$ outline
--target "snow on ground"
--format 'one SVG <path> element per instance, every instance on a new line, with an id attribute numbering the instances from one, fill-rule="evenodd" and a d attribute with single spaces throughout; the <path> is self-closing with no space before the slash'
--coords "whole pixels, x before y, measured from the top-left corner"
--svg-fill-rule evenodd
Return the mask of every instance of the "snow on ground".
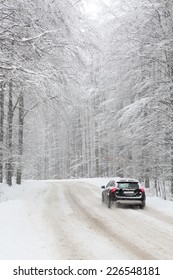
<path id="1" fill-rule="evenodd" d="M 0 186 L 0 222 L 1 226 L 0 237 L 0 259 L 49 259 L 53 258 L 51 248 L 51 241 L 48 233 L 48 229 L 43 229 L 42 221 L 40 218 L 42 209 L 41 208 L 42 206 L 37 204 L 37 199 L 40 193 L 43 195 L 46 190 L 46 186 L 44 182 L 38 181 L 26 181 L 20 186 L 16 185 L 12 187 L 2 184 Z"/>
<path id="2" fill-rule="evenodd" d="M 54 181 L 24 181 L 21 186 L 16 185 L 11 188 L 4 184 L 0 184 L 0 222 L 1 226 L 0 235 L 0 260 L 31 259 L 61 259 L 61 252 L 55 251 L 54 244 L 55 241 L 49 226 L 44 223 L 43 217 L 46 216 L 45 203 L 49 204 L 48 195 L 50 188 L 49 184 L 59 182 L 69 182 L 70 180 Z M 160 198 L 147 195 L 147 209 L 152 211 L 147 214 L 156 217 L 162 212 L 173 219 L 173 201 L 166 201 Z M 78 182 L 83 182 L 91 184 L 95 187 L 98 186 L 98 196 L 99 200 L 101 192 L 100 186 L 105 185 L 109 180 L 109 178 L 94 178 L 90 179 L 79 179 Z M 63 224 L 63 218 L 70 217 L 72 211 L 74 210 L 67 205 L 64 209 L 64 213 L 62 213 L 61 221 Z M 80 228 L 81 224 L 75 224 L 72 228 L 76 226 L 76 232 L 80 232 Z M 85 234 L 85 238 L 91 238 L 91 231 L 89 234 Z M 129 214 L 133 216 L 136 216 L 135 210 Z M 99 215 L 102 215 L 102 208 L 99 208 Z M 115 258 L 122 258 L 121 254 Z M 73 184 L 76 180 L 71 180 Z M 50 203 L 52 203 L 52 199 L 51 197 Z M 69 223 L 66 227 L 70 227 Z M 99 250 L 102 249 L 95 247 Z"/>

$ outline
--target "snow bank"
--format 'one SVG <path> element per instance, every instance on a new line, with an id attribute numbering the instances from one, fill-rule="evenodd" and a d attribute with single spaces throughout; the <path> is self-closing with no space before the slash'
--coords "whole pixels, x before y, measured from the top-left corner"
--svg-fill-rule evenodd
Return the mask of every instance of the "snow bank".
<path id="1" fill-rule="evenodd" d="M 43 196 L 46 191 L 46 186 L 44 182 L 38 181 L 25 181 L 21 186 L 15 185 L 13 187 L 9 187 L 4 184 L 0 184 L 0 222 L 1 226 L 0 237 L 0 259 L 45 259 L 49 259 L 53 258 L 50 251 L 49 246 L 51 242 L 48 232 L 44 227 L 40 218 L 42 211 L 42 205 L 37 204 L 37 198 L 40 194 Z"/>

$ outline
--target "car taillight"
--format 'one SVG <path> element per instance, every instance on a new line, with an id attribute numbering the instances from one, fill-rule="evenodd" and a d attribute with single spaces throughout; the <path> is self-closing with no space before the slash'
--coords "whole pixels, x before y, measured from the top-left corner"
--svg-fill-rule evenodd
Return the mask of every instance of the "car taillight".
<path id="1" fill-rule="evenodd" d="M 145 190 L 145 189 L 141 187 L 140 189 L 142 193 L 143 192 L 144 194 Z"/>
<path id="2" fill-rule="evenodd" d="M 115 187 L 111 189 L 112 194 L 113 193 L 118 189 Z"/>

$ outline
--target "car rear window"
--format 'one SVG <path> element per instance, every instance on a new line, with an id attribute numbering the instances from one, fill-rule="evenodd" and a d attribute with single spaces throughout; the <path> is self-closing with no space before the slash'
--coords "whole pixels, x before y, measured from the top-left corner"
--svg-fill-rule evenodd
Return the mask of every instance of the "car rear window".
<path id="1" fill-rule="evenodd" d="M 127 189 L 138 189 L 139 187 L 138 183 L 136 182 L 118 182 L 117 185 L 118 183 L 118 188 Z"/>

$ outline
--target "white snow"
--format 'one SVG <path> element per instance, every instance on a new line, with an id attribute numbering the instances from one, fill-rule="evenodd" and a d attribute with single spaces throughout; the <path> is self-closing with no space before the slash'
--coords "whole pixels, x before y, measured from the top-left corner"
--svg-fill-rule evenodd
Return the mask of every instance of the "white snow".
<path id="1" fill-rule="evenodd" d="M 48 242 L 49 240 L 48 229 L 44 231 L 42 230 L 43 228 L 40 217 L 41 213 L 41 206 L 36 202 L 39 202 L 38 197 L 40 194 L 44 195 L 44 191 L 46 191 L 46 186 L 44 182 L 26 181 L 20 186 L 16 185 L 12 187 L 10 187 L 1 184 L 0 189 L 0 222 L 1 226 L 0 237 L 0 259 L 43 259 L 51 257 L 51 247 L 49 250 Z"/>
<path id="2" fill-rule="evenodd" d="M 54 247 L 55 237 L 49 227 L 42 218 L 46 216 L 45 207 L 46 202 L 49 206 L 48 196 L 51 191 L 50 184 L 56 184 L 57 181 L 24 181 L 21 186 L 16 185 L 11 188 L 4 184 L 0 184 L 0 223 L 1 227 L 0 234 L 0 260 L 35 259 L 39 260 L 50 259 L 48 260 L 61 258 L 61 252 L 57 252 Z M 173 219 L 173 201 L 166 201 L 157 197 L 147 196 L 147 206 L 146 210 L 142 210 L 141 219 L 144 215 L 143 214 L 147 209 L 152 223 L 152 217 L 158 216 L 160 212 L 166 214 L 168 218 Z M 59 220 L 61 223 L 65 222 L 64 227 L 69 235 L 70 239 L 70 231 L 75 230 L 80 242 L 81 235 L 80 237 L 81 224 L 77 222 L 71 225 L 69 220 L 75 210 L 66 204 Z M 100 186 L 104 185 L 108 182 L 109 178 L 94 178 L 92 179 L 81 179 L 77 182 L 83 181 L 90 183 L 91 190 L 92 192 L 92 184 L 94 188 L 98 187 L 98 197 L 100 197 L 101 191 Z M 98 252 L 98 254 L 108 246 L 107 241 L 103 235 L 98 242 L 95 248 Z M 91 240 L 94 227 L 88 231 L 85 232 L 85 239 Z M 99 208 L 98 211 L 101 216 L 105 219 L 104 213 L 106 208 Z M 123 258 L 121 253 L 117 248 L 115 259 Z M 172 231 L 172 226 L 171 224 L 164 228 L 171 233 Z M 135 211 L 131 212 L 128 211 L 128 215 L 135 216 L 137 215 Z M 164 225 L 164 220 L 160 220 L 160 226 Z M 50 201 L 50 212 L 51 210 L 51 205 L 52 201 Z M 72 224 L 76 221 L 71 220 Z M 108 254 L 105 258 L 109 259 Z M 59 182 L 68 182 L 64 180 Z M 94 243 L 91 242 L 91 248 Z M 57 200 L 57 208 L 58 210 L 58 202 Z M 55 211 L 52 215 L 56 215 Z M 138 214 L 141 213 L 139 209 Z M 94 211 L 97 211 L 96 207 Z M 57 210 L 57 216 L 59 215 Z"/>

